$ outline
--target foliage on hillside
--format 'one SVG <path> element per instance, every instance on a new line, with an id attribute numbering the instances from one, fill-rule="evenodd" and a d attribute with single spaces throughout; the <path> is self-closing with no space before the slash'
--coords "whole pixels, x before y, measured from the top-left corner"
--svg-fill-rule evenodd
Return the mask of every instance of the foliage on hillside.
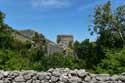
<path id="1" fill-rule="evenodd" d="M 47 46 L 46 44 L 46 40 L 43 35 L 36 32 L 34 32 L 30 31 L 30 33 L 27 31 L 18 31 L 14 30 L 7 25 L 5 24 L 3 20 L 5 15 L 1 12 L 0 13 L 0 17 L 1 16 L 0 20 L 1 20 L 0 37 L 0 69 L 3 70 L 36 70 L 40 71 L 43 70 L 45 71 L 50 68 L 63 67 L 68 67 L 73 69 L 74 68 L 80 68 L 84 67 L 84 61 L 83 61 L 79 59 L 76 60 L 76 59 L 70 56 L 65 56 L 62 54 L 45 55 L 47 53 L 46 50 Z M 32 36 L 30 35 L 33 34 L 31 39 L 29 36 Z M 26 39 L 27 38 L 29 39 Z M 23 40 L 24 39 L 26 40 Z"/>

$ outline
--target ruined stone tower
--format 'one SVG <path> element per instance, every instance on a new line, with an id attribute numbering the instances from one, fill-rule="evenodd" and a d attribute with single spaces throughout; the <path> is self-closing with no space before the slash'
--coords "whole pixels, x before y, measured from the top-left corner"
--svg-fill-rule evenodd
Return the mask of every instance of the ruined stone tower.
<path id="1" fill-rule="evenodd" d="M 47 44 L 48 42 L 47 46 L 48 44 L 47 49 L 48 56 L 49 54 L 58 53 L 63 53 L 67 55 L 74 55 L 73 54 L 73 50 L 69 48 L 69 45 L 73 45 L 73 42 L 74 40 L 72 35 L 57 35 L 57 44 L 48 40 Z M 70 53 L 71 54 L 69 54 L 69 53 Z"/>
<path id="2" fill-rule="evenodd" d="M 73 44 L 73 40 L 74 41 L 73 35 L 57 35 L 57 44 L 62 47 L 65 48 L 66 48 L 70 45 L 68 44 Z"/>

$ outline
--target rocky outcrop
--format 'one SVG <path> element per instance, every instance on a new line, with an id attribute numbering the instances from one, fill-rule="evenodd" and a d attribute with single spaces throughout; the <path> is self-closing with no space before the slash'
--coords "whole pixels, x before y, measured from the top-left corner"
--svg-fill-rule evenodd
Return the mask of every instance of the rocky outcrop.
<path id="1" fill-rule="evenodd" d="M 86 73 L 84 69 L 79 70 L 75 69 L 77 70 L 71 70 L 67 68 L 59 68 L 55 69 L 50 69 L 46 72 L 42 72 L 30 71 L 0 71 L 0 83 L 125 83 L 125 76 L 124 72 L 123 74 L 118 76 L 119 75 L 114 75 L 112 76 L 108 74 L 91 74 L 87 72 Z"/>

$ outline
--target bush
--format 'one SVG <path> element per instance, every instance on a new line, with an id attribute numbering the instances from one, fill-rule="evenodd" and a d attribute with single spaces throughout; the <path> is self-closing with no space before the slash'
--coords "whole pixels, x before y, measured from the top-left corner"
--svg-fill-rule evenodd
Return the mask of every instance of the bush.
<path id="1" fill-rule="evenodd" d="M 15 51 L 11 50 L 0 50 L 0 69 L 3 70 L 17 70 L 28 69 L 29 67 L 29 59 L 28 58 L 24 58 L 22 55 Z"/>
<path id="2" fill-rule="evenodd" d="M 77 60 L 74 58 L 70 56 L 66 56 L 62 54 L 54 53 L 56 54 L 44 56 L 41 58 L 41 61 L 37 62 L 39 64 L 34 64 L 33 70 L 34 69 L 39 71 L 44 70 L 45 71 L 49 69 L 50 68 L 69 68 L 73 69 L 78 68 L 79 69 L 84 67 L 84 62 L 82 60 L 78 59 Z M 36 68 L 37 66 L 37 70 Z"/>
<path id="3" fill-rule="evenodd" d="M 125 48 L 123 48 L 123 49 L 119 51 L 117 50 L 112 50 L 111 52 L 111 50 L 106 53 L 106 55 L 105 60 L 104 58 L 100 64 L 98 64 L 97 68 L 96 72 L 97 70 L 97 73 L 106 73 L 115 74 L 119 74 L 123 72 L 125 72 L 125 63 L 124 65 L 125 61 Z"/>

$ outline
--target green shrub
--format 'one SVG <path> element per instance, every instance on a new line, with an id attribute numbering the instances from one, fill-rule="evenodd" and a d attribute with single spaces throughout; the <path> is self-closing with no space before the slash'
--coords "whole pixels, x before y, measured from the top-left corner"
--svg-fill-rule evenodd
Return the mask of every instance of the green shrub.
<path id="1" fill-rule="evenodd" d="M 45 71 L 49 69 L 50 68 L 68 68 L 72 69 L 79 68 L 77 69 L 84 68 L 84 64 L 83 60 L 77 59 L 77 61 L 74 57 L 68 56 L 66 56 L 62 54 L 54 53 L 56 54 L 50 55 L 49 55 L 42 57 L 40 62 L 41 68 L 40 70 L 44 70 Z"/>
<path id="2" fill-rule="evenodd" d="M 112 50 L 111 52 L 111 50 L 106 53 L 106 55 L 105 60 L 104 58 L 100 64 L 98 64 L 97 68 L 96 72 L 97 70 L 97 73 L 106 73 L 115 74 L 119 74 L 123 72 L 125 72 L 125 63 L 124 65 L 125 61 L 125 48 L 123 48 L 123 49 L 119 51 L 117 50 Z"/>

